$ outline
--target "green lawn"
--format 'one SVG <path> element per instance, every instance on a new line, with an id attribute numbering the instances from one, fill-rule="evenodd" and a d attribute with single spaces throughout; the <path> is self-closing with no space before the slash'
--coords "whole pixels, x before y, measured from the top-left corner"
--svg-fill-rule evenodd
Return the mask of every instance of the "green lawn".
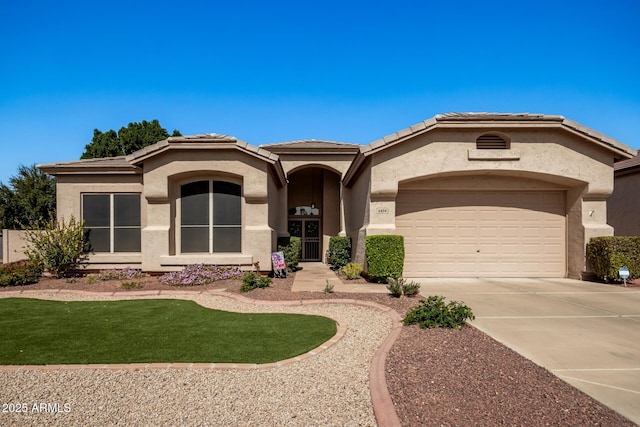
<path id="1" fill-rule="evenodd" d="M 268 363 L 293 357 L 315 348 L 335 335 L 337 329 L 335 321 L 324 317 L 290 314 L 251 314 L 233 313 L 205 308 L 192 301 L 178 300 L 143 300 L 86 302 L 64 302 L 17 298 L 0 299 L 0 365 L 49 364 L 74 364 L 164 362 Z"/>

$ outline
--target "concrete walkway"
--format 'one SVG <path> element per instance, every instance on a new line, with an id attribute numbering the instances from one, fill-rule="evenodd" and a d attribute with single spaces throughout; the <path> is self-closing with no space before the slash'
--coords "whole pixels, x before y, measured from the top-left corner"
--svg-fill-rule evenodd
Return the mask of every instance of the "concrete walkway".
<path id="1" fill-rule="evenodd" d="M 344 284 L 329 267 L 328 265 L 320 262 L 303 262 L 298 265 L 303 269 L 296 272 L 295 278 L 291 291 L 296 292 L 308 291 L 311 292 L 323 292 L 327 284 L 333 287 L 333 292 L 358 293 L 389 293 L 384 284 L 374 284 L 348 283 Z"/>
<path id="2" fill-rule="evenodd" d="M 630 288 L 564 279 L 502 279 L 415 279 L 422 283 L 421 295 L 443 295 L 449 300 L 462 301 L 471 307 L 477 318 L 471 324 L 559 377 L 640 425 L 640 289 Z"/>

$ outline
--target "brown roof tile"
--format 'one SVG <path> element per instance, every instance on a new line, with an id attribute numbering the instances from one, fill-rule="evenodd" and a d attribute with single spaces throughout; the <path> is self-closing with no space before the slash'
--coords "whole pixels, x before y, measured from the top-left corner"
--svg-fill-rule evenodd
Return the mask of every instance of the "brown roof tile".
<path id="1" fill-rule="evenodd" d="M 640 154 L 639 154 L 634 157 L 630 159 L 614 163 L 614 170 L 615 172 L 619 172 L 637 168 L 640 170 Z"/>

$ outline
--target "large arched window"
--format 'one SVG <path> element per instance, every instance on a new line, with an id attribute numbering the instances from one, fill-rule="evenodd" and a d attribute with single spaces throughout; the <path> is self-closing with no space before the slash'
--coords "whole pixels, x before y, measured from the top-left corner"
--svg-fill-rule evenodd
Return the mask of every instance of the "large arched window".
<path id="1" fill-rule="evenodd" d="M 213 180 L 207 180 L 188 183 L 181 186 L 181 253 L 221 253 L 230 252 L 237 253 L 241 252 L 241 185 L 229 182 Z"/>

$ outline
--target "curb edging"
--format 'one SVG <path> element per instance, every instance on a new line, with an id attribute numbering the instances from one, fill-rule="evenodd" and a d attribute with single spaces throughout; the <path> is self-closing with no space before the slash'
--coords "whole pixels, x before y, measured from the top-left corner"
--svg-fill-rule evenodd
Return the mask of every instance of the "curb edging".
<path id="1" fill-rule="evenodd" d="M 385 313 L 392 319 L 392 330 L 376 351 L 372 359 L 369 375 L 370 396 L 377 425 L 381 427 L 395 427 L 401 425 L 386 382 L 385 362 L 388 354 L 399 335 L 402 327 L 400 315 L 392 308 L 373 302 L 354 299 L 326 299 L 273 301 L 253 299 L 224 291 L 208 292 L 210 291 L 188 293 L 183 291 L 137 292 L 137 295 L 130 292 L 99 292 L 54 289 L 50 290 L 10 291 L 0 297 L 28 297 L 40 294 L 75 294 L 89 296 L 140 296 L 148 297 L 179 296 L 184 297 L 207 294 L 229 298 L 241 303 L 263 306 L 296 306 L 330 304 L 348 304 L 377 309 Z M 347 328 L 335 319 L 337 327 L 336 334 L 329 340 L 308 352 L 286 360 L 264 364 L 214 363 L 146 363 L 124 364 L 100 364 L 80 365 L 76 364 L 60 365 L 0 365 L 0 372 L 15 371 L 38 370 L 42 371 L 65 370 L 73 371 L 82 369 L 111 370 L 188 369 L 241 370 L 270 369 L 294 363 L 311 357 L 330 348 L 344 336 Z"/>

